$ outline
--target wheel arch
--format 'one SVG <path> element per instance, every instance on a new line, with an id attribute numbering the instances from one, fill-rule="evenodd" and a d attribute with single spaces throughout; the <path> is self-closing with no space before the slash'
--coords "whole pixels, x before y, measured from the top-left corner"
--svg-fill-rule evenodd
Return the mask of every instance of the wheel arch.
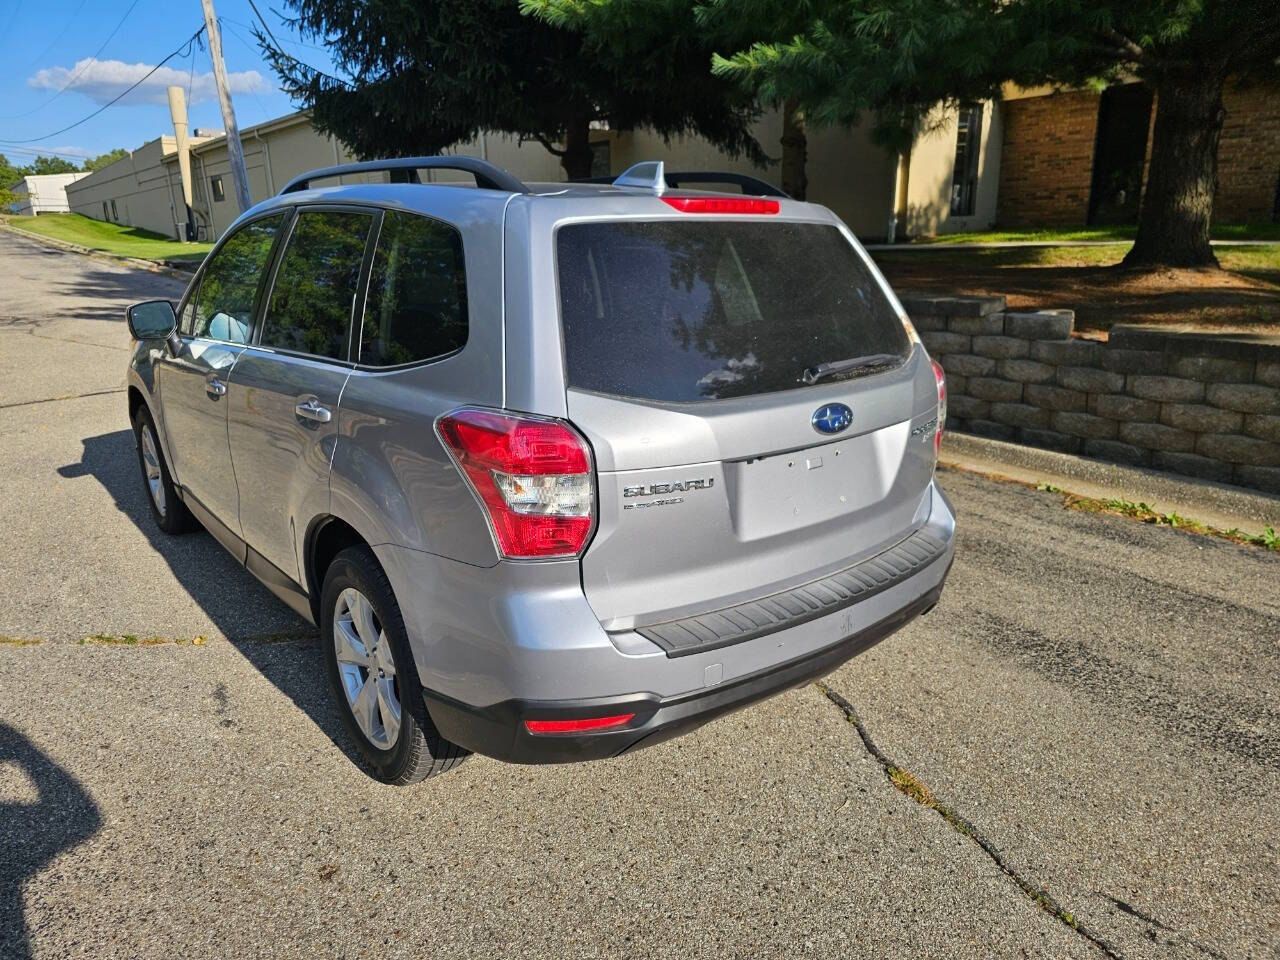
<path id="1" fill-rule="evenodd" d="M 308 594 L 314 622 L 321 625 L 320 597 L 326 571 L 337 554 L 348 547 L 358 545 L 371 546 L 370 542 L 349 523 L 338 516 L 330 514 L 315 519 L 310 526 L 304 540 L 304 553 L 303 560 L 305 584 Z"/>

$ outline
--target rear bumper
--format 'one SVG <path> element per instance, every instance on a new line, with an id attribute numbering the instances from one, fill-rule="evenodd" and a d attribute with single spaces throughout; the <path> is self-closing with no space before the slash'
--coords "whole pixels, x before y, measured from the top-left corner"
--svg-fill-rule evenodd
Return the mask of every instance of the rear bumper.
<path id="1" fill-rule="evenodd" d="M 662 742 L 694 729 L 722 715 L 824 676 L 929 610 L 938 602 L 954 555 L 950 549 L 931 566 L 946 564 L 935 585 L 883 618 L 840 641 L 809 654 L 693 693 L 665 698 L 639 695 L 556 701 L 510 699 L 484 707 L 474 707 L 432 691 L 425 694 L 428 711 L 436 726 L 445 737 L 476 752 L 512 763 L 553 763 L 603 759 Z M 530 734 L 524 724 L 525 719 L 575 719 L 634 712 L 634 717 L 625 727 L 587 734 Z"/>

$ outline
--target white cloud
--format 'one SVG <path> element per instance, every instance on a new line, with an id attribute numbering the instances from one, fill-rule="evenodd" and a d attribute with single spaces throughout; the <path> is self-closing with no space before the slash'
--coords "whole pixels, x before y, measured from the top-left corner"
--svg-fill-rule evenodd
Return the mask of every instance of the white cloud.
<path id="1" fill-rule="evenodd" d="M 146 75 L 153 65 L 143 63 L 129 64 L 116 60 L 98 60 L 87 58 L 70 67 L 53 67 L 41 69 L 28 78 L 27 84 L 33 88 L 57 91 L 70 84 L 68 89 L 83 94 L 98 103 L 105 104 Z M 190 81 L 189 104 L 215 99 L 216 89 L 212 72 L 193 74 L 163 65 L 120 102 L 146 104 L 167 104 L 167 86 L 180 85 L 185 91 Z M 233 94 L 262 92 L 268 87 L 261 73 L 251 70 L 228 75 L 228 87 Z"/>
<path id="2" fill-rule="evenodd" d="M 97 155 L 92 152 L 82 147 L 71 145 L 50 147 L 48 151 L 56 155 L 82 157 L 86 158 Z"/>

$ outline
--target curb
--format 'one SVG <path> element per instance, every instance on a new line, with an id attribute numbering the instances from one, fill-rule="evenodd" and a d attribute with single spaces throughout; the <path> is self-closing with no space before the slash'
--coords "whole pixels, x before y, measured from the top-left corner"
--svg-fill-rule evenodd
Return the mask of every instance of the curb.
<path id="1" fill-rule="evenodd" d="M 943 466 L 996 475 L 1027 483 L 1050 483 L 1076 495 L 1105 499 L 1113 498 L 1147 503 L 1160 512 L 1174 512 L 1224 530 L 1237 528 L 1258 534 L 1267 524 L 1280 529 L 1280 497 L 1249 489 L 1142 468 L 1133 467 L 955 432 L 945 433 L 939 463 Z"/>
<path id="2" fill-rule="evenodd" d="M 109 259 L 116 262 L 168 275 L 176 279 L 187 280 L 195 273 L 195 266 L 188 269 L 169 260 L 154 261 L 112 253 L 27 231 L 0 221 L 0 229 L 40 244 L 69 252 Z"/>

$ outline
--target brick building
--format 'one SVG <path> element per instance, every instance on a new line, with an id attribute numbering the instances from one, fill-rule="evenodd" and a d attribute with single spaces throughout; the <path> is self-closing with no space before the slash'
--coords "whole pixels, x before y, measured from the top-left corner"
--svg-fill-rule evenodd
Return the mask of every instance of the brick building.
<path id="1" fill-rule="evenodd" d="M 1126 84 L 1102 91 L 1010 91 L 999 105 L 1003 121 L 1003 141 L 995 221 L 1003 228 L 1040 227 L 1066 228 L 1136 222 L 1151 151 L 1151 135 L 1159 102 L 1140 84 Z M 1229 84 L 1224 96 L 1226 115 L 1219 148 L 1219 182 L 1214 214 L 1219 222 L 1268 222 L 1280 220 L 1280 89 L 1270 86 L 1244 86 Z"/>

